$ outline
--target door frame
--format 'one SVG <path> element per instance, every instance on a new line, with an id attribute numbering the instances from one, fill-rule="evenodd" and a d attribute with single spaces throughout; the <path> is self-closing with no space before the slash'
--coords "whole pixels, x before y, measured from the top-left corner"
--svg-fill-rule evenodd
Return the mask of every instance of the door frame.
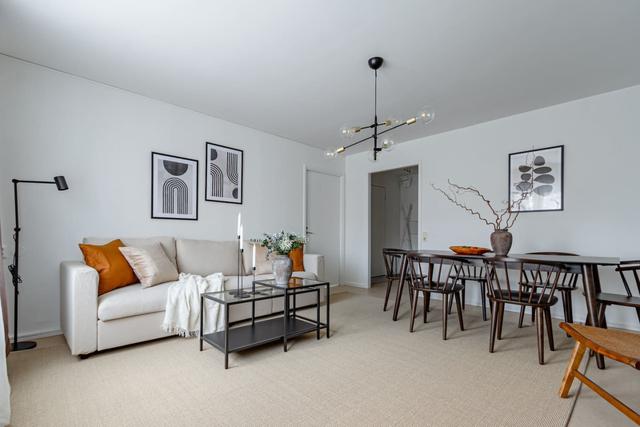
<path id="1" fill-rule="evenodd" d="M 339 201 L 339 231 L 339 252 L 338 279 L 338 283 L 331 285 L 336 286 L 340 285 L 344 269 L 345 241 L 345 181 L 344 174 L 340 174 L 319 169 L 320 168 L 309 167 L 305 164 L 303 164 L 302 177 L 302 233 L 301 235 L 306 237 L 307 219 L 307 199 L 308 195 L 307 190 L 307 175 L 309 171 L 321 174 L 337 177 L 339 180 L 339 193 L 338 197 Z"/>
<path id="2" fill-rule="evenodd" d="M 366 288 L 371 288 L 372 284 L 371 277 L 372 272 L 371 253 L 371 202 L 372 174 L 406 168 L 414 167 L 418 167 L 418 229 L 417 250 L 422 249 L 423 236 L 422 225 L 422 211 L 423 197 L 421 189 L 422 188 L 423 172 L 423 165 L 421 160 L 405 164 L 400 164 L 391 166 L 387 165 L 384 167 L 376 168 L 368 172 L 367 197 L 367 276 Z"/>

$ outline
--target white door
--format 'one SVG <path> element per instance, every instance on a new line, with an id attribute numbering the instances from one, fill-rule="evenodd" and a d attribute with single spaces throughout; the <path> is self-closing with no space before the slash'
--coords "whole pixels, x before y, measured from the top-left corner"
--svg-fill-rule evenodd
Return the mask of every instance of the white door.
<path id="1" fill-rule="evenodd" d="M 371 231 L 371 277 L 381 276 L 386 274 L 382 252 L 385 245 L 385 228 L 386 220 L 385 216 L 386 206 L 386 190 L 384 186 L 371 185 L 371 219 L 370 223 Z"/>
<path id="2" fill-rule="evenodd" d="M 339 284 L 340 260 L 340 192 L 340 177 L 311 170 L 307 170 L 306 183 L 306 231 L 308 240 L 306 253 L 315 253 L 324 255 L 325 261 L 325 275 L 324 279 L 332 284 Z"/>

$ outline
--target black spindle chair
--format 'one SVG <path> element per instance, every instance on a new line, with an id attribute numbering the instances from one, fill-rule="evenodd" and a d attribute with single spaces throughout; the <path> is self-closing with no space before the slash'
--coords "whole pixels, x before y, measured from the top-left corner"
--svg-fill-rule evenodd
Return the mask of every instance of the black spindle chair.
<path id="1" fill-rule="evenodd" d="M 458 277 L 459 280 L 463 287 L 461 292 L 462 298 L 462 308 L 465 309 L 466 301 L 466 282 L 469 281 L 479 282 L 481 294 L 482 316 L 483 320 L 487 321 L 486 306 L 486 300 L 487 296 L 486 287 L 486 275 L 484 271 L 484 267 L 473 264 L 464 264 L 460 266 L 461 270 L 460 274 L 454 273 L 453 275 Z M 449 300 L 449 313 L 451 313 L 452 309 L 453 300 Z"/>
<path id="2" fill-rule="evenodd" d="M 401 274 L 401 268 L 407 251 L 402 249 L 384 248 L 383 251 L 383 257 L 385 266 L 387 283 L 383 311 L 387 311 L 388 301 L 390 296 L 390 292 L 394 282 L 399 282 Z M 404 281 L 408 281 L 408 277 L 406 277 Z"/>
<path id="3" fill-rule="evenodd" d="M 410 326 L 410 332 L 413 332 L 419 293 L 423 294 L 424 303 L 423 314 L 423 322 L 427 323 L 427 314 L 431 293 L 441 294 L 442 298 L 442 339 L 447 340 L 448 301 L 452 296 L 455 300 L 460 331 L 464 331 L 461 302 L 461 292 L 464 287 L 459 281 L 459 277 L 462 271 L 462 267 L 467 261 L 445 256 L 428 256 L 416 254 L 410 254 L 408 258 L 410 283 L 409 283 L 412 296 L 412 302 Z"/>
<path id="4" fill-rule="evenodd" d="M 565 322 L 569 323 L 573 323 L 572 292 L 577 289 L 577 285 L 580 275 L 579 273 L 573 273 L 565 272 L 560 275 L 557 290 L 560 294 L 563 307 L 564 317 Z M 568 256 L 580 256 L 576 254 L 564 252 L 532 252 L 527 255 L 545 255 Z M 522 327 L 525 313 L 525 307 L 521 307 L 518 327 Z M 532 310 L 531 314 L 532 322 L 535 322 L 535 310 Z M 522 285 L 526 287 L 529 284 L 525 281 Z"/>
<path id="5" fill-rule="evenodd" d="M 622 261 L 616 269 L 619 273 L 625 290 L 625 295 L 612 293 L 608 293 L 600 292 L 595 296 L 599 304 L 599 310 L 598 317 L 602 325 L 606 328 L 606 323 L 605 312 L 608 305 L 615 305 L 634 308 L 640 323 L 640 297 L 633 295 L 631 288 L 627 279 L 629 275 L 635 283 L 639 296 L 640 294 L 640 260 L 635 260 L 631 261 Z"/>
<path id="6" fill-rule="evenodd" d="M 566 272 L 566 268 L 560 263 L 540 262 L 527 260 L 526 262 L 510 259 L 485 260 L 489 297 L 492 303 L 492 313 L 489 351 L 493 354 L 496 339 L 501 339 L 505 305 L 509 304 L 530 308 L 536 312 L 535 321 L 537 327 L 538 359 L 540 364 L 544 364 L 544 344 L 545 322 L 551 352 L 555 350 L 550 309 L 559 300 L 554 295 L 559 282 L 560 276 Z M 519 280 L 515 281 L 509 279 L 509 269 L 519 269 Z"/>

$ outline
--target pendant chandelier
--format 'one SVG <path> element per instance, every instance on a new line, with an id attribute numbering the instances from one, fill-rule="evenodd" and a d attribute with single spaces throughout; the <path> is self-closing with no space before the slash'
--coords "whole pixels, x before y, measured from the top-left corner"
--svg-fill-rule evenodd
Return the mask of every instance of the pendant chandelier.
<path id="1" fill-rule="evenodd" d="M 339 147 L 335 149 L 331 149 L 325 152 L 327 158 L 334 158 L 346 150 L 364 142 L 371 140 L 373 141 L 373 161 L 377 160 L 378 153 L 384 150 L 389 151 L 392 149 L 395 143 L 392 139 L 385 137 L 379 142 L 379 138 L 387 133 L 403 126 L 410 125 L 420 122 L 426 124 L 430 123 L 434 117 L 434 110 L 430 107 L 426 107 L 421 110 L 414 116 L 403 121 L 391 119 L 386 119 L 381 122 L 378 121 L 377 108 L 377 91 L 378 69 L 382 66 L 384 61 L 382 57 L 373 57 L 368 60 L 368 65 L 374 72 L 374 118 L 372 124 L 361 126 L 345 126 L 340 129 L 340 136 L 348 140 L 354 138 L 362 132 L 370 129 L 373 133 L 371 135 Z"/>

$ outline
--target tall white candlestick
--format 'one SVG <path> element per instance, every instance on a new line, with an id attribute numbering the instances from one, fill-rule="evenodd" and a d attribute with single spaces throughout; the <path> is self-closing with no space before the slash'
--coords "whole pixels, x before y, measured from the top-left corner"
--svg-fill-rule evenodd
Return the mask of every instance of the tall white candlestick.
<path id="1" fill-rule="evenodd" d="M 241 230 L 241 214 L 239 211 L 237 218 L 237 234 L 239 237 Z"/>
<path id="2" fill-rule="evenodd" d="M 256 265 L 256 245 L 254 242 L 252 252 L 252 268 L 255 269 Z"/>
<path id="3" fill-rule="evenodd" d="M 243 226 L 241 223 L 239 229 L 240 248 L 241 252 L 243 249 Z"/>

